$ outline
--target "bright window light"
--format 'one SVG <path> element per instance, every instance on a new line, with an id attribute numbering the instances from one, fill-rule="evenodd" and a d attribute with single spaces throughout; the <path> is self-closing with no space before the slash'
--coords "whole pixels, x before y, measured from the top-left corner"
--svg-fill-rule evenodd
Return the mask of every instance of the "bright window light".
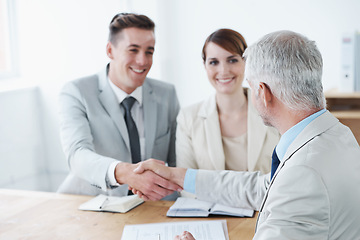
<path id="1" fill-rule="evenodd" d="M 14 6 L 15 1 L 9 0 L 0 0 L 0 61 L 0 79 L 12 78 L 18 76 L 18 47 L 16 34 L 15 13 L 15 4 Z"/>

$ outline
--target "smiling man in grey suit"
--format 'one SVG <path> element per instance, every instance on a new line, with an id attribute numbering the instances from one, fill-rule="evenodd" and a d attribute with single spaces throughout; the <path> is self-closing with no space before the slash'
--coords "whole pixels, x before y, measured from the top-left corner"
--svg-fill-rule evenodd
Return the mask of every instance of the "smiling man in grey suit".
<path id="1" fill-rule="evenodd" d="M 172 179 L 186 190 L 195 193 L 199 199 L 217 202 L 237 207 L 253 208 L 260 211 L 254 239 L 359 239 L 360 235 L 360 189 L 360 148 L 350 129 L 339 122 L 331 113 L 326 110 L 322 84 L 322 57 L 314 42 L 299 34 L 288 31 L 281 31 L 266 35 L 245 51 L 244 56 L 246 60 L 245 75 L 252 90 L 253 102 L 265 124 L 275 127 L 282 135 L 273 155 L 273 174 L 261 175 L 260 173 L 246 172 L 197 170 L 165 167 L 150 161 L 140 164 L 136 172 L 140 173 L 145 169 L 151 169 L 166 178 Z M 189 233 L 185 232 L 182 236 L 177 236 L 177 239 L 194 239 Z M 212 187 L 210 192 L 208 186 Z"/>
<path id="2" fill-rule="evenodd" d="M 171 166 L 175 166 L 175 141 L 176 119 L 179 109 L 178 99 L 173 85 L 155 80 L 146 77 L 152 65 L 153 55 L 155 48 L 154 25 L 153 21 L 144 15 L 122 13 L 115 16 L 112 20 L 109 27 L 109 39 L 106 49 L 110 62 L 106 68 L 98 74 L 83 78 L 67 83 L 61 91 L 60 96 L 61 139 L 70 169 L 70 173 L 57 192 L 90 195 L 104 194 L 122 196 L 129 194 L 127 184 L 134 186 L 148 193 L 152 200 L 157 200 L 180 188 L 174 184 L 149 171 L 141 175 L 134 174 L 132 170 L 136 167 L 137 162 L 150 158 L 156 158 Z M 129 99 L 131 103 L 127 114 L 126 103 Z"/>

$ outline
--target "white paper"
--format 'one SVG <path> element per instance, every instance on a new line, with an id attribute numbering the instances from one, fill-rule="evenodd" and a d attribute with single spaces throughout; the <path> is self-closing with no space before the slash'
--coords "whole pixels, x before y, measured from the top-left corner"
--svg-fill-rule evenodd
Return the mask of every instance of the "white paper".
<path id="1" fill-rule="evenodd" d="M 175 236 L 183 233 L 183 231 L 188 231 L 194 236 L 196 240 L 229 240 L 226 222 L 226 220 L 215 220 L 211 221 L 195 221 L 173 222 L 167 222 L 148 224 L 129 225 L 125 225 L 123 232 L 122 240 L 172 240 L 176 237 Z"/>

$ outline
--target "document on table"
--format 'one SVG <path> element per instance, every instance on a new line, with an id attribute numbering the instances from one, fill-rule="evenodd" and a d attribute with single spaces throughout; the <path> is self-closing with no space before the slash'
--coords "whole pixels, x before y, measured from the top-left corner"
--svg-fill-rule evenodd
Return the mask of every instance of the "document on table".
<path id="1" fill-rule="evenodd" d="M 168 222 L 145 224 L 129 225 L 125 225 L 122 236 L 121 240 L 173 240 L 176 235 L 182 234 L 183 231 L 187 231 L 193 234 L 196 240 L 229 240 L 228 231 L 227 227 L 226 220 L 211 220 L 207 221 L 194 221 L 172 222 Z"/>

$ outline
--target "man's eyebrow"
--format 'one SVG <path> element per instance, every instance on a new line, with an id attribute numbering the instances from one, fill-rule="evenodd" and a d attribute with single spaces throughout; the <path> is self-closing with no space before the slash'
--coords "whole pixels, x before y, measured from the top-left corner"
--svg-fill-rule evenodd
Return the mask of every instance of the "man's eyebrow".
<path id="1" fill-rule="evenodd" d="M 136 44 L 130 44 L 128 47 L 128 48 L 133 47 L 140 48 L 140 46 Z"/>
<path id="2" fill-rule="evenodd" d="M 134 47 L 137 48 L 141 48 L 139 45 L 135 44 L 131 44 L 127 47 L 130 48 Z M 154 50 L 156 49 L 152 46 L 150 46 L 146 49 L 150 50 Z"/>

